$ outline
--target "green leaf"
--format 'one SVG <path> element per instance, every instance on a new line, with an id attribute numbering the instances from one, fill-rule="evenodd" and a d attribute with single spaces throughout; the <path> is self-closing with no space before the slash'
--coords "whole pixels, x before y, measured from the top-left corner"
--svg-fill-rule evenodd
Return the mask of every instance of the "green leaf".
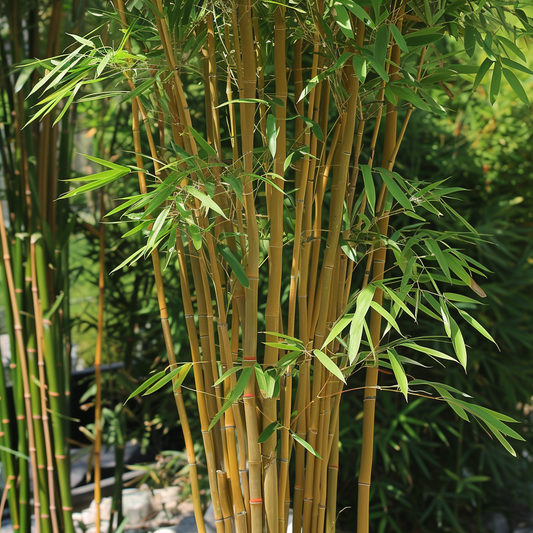
<path id="1" fill-rule="evenodd" d="M 298 116 L 310 127 L 311 127 L 313 133 L 318 140 L 322 142 L 324 141 L 323 133 L 321 128 L 320 125 L 311 119 L 307 117 L 303 116 Z"/>
<path id="2" fill-rule="evenodd" d="M 211 198 L 207 195 L 201 191 L 197 189 L 192 185 L 188 185 L 184 187 L 184 190 L 201 201 L 202 206 L 206 208 L 211 209 L 223 217 L 227 219 L 227 218 L 223 211 L 217 203 Z"/>
<path id="3" fill-rule="evenodd" d="M 393 85 L 392 83 L 389 87 L 393 93 L 404 100 L 408 101 L 416 107 L 423 110 L 428 111 L 433 111 L 426 102 L 411 89 L 405 86 Z"/>
<path id="4" fill-rule="evenodd" d="M 75 34 L 65 33 L 75 39 L 80 44 L 94 48 L 95 48 L 95 45 L 93 41 L 84 38 L 76 35 Z"/>
<path id="5" fill-rule="evenodd" d="M 399 360 L 394 350 L 387 350 L 387 351 L 392 368 L 394 374 L 400 389 L 404 396 L 407 402 L 408 400 L 408 380 L 402 365 Z"/>
<path id="6" fill-rule="evenodd" d="M 343 317 L 338 320 L 329 333 L 326 339 L 321 348 L 322 350 L 329 344 L 349 325 L 352 320 L 353 316 L 352 314 Z"/>
<path id="7" fill-rule="evenodd" d="M 389 34 L 387 25 L 383 25 L 378 28 L 375 42 L 374 57 L 375 61 L 381 66 L 384 67 L 387 54 L 387 50 L 389 42 Z"/>
<path id="8" fill-rule="evenodd" d="M 366 78 L 367 72 L 367 66 L 365 58 L 360 54 L 355 54 L 353 57 L 353 65 L 355 73 L 360 82 L 364 83 Z"/>
<path id="9" fill-rule="evenodd" d="M 462 365 L 465 370 L 467 365 L 467 356 L 466 347 L 463 336 L 458 325 L 454 319 L 450 317 L 451 340 L 458 359 Z"/>
<path id="10" fill-rule="evenodd" d="M 425 243 L 428 249 L 435 257 L 441 269 L 446 277 L 451 281 L 450 271 L 448 265 L 446 261 L 446 257 L 441 250 L 438 244 L 438 242 L 432 239 L 426 239 Z"/>
<path id="11" fill-rule="evenodd" d="M 167 207 L 161 211 L 156 220 L 149 234 L 148 241 L 146 247 L 148 251 L 153 248 L 157 240 L 157 238 L 162 228 L 166 221 L 166 218 L 170 210 L 170 207 Z"/>
<path id="12" fill-rule="evenodd" d="M 254 366 L 254 369 L 259 390 L 265 395 L 266 393 L 267 386 L 266 382 L 265 375 L 261 367 L 257 362 Z"/>
<path id="13" fill-rule="evenodd" d="M 382 287 L 387 293 L 394 302 L 397 305 L 406 313 L 414 319 L 416 319 L 414 315 L 409 309 L 405 303 L 399 297 L 394 291 L 385 285 L 381 285 Z"/>
<path id="14" fill-rule="evenodd" d="M 193 245 L 196 250 L 198 251 L 201 249 L 202 245 L 202 237 L 201 230 L 194 224 L 190 224 L 188 227 L 188 234 Z"/>
<path id="15" fill-rule="evenodd" d="M 392 23 L 389 27 L 396 42 L 402 51 L 407 52 L 409 52 L 409 48 L 399 29 L 393 24 Z"/>
<path id="16" fill-rule="evenodd" d="M 242 369 L 242 367 L 238 366 L 233 366 L 233 367 L 229 369 L 225 372 L 222 375 L 214 384 L 215 387 L 222 383 L 226 378 Z"/>
<path id="17" fill-rule="evenodd" d="M 25 460 L 29 461 L 30 457 L 16 450 L 0 445 L 0 451 L 3 451 L 8 453 Z"/>
<path id="18" fill-rule="evenodd" d="M 515 93 L 523 103 L 527 106 L 529 106 L 529 100 L 525 90 L 520 82 L 516 76 L 513 72 L 507 69 L 503 69 L 503 73 L 509 84 Z"/>
<path id="19" fill-rule="evenodd" d="M 182 365 L 178 374 L 178 375 L 177 379 L 173 382 L 173 391 L 175 392 L 182 384 L 188 374 L 188 373 L 192 367 L 192 363 L 187 363 L 183 365 Z"/>
<path id="20" fill-rule="evenodd" d="M 262 432 L 259 436 L 257 441 L 259 444 L 268 441 L 270 438 L 278 428 L 282 427 L 280 423 L 276 421 L 268 425 Z"/>
<path id="21" fill-rule="evenodd" d="M 492 105 L 495 102 L 499 93 L 501 80 L 502 68 L 500 62 L 495 62 L 494 65 L 491 83 L 489 93 L 489 99 Z"/>
<path id="22" fill-rule="evenodd" d="M 323 352 L 321 350 L 315 349 L 313 353 L 322 364 L 329 372 L 337 377 L 341 381 L 346 384 L 346 380 L 339 367 Z"/>
<path id="23" fill-rule="evenodd" d="M 162 378 L 165 374 L 165 371 L 160 371 L 152 376 L 136 389 L 132 392 L 124 403 L 124 405 L 131 399 L 139 394 L 145 390 L 149 387 L 155 382 Z"/>
<path id="24" fill-rule="evenodd" d="M 155 392 L 160 389 L 168 383 L 175 377 L 178 375 L 181 369 L 179 368 L 175 368 L 159 380 L 146 391 L 143 396 L 149 395 Z"/>
<path id="25" fill-rule="evenodd" d="M 291 431 L 291 434 L 294 440 L 304 447 L 304 448 L 317 457 L 317 458 L 322 459 L 318 453 L 312 448 L 312 446 L 299 436 Z"/>
<path id="26" fill-rule="evenodd" d="M 217 154 L 215 149 L 203 138 L 199 132 L 195 130 L 192 126 L 188 126 L 189 131 L 192 135 L 198 144 L 206 151 L 209 156 L 215 157 Z"/>
<path id="27" fill-rule="evenodd" d="M 409 200 L 405 195 L 387 170 L 380 168 L 375 168 L 380 174 L 387 187 L 387 188 L 392 195 L 404 209 L 409 210 L 414 210 Z"/>
<path id="28" fill-rule="evenodd" d="M 230 248 L 226 245 L 222 244 L 218 244 L 217 248 L 219 252 L 226 260 L 231 269 L 239 281 L 245 288 L 249 288 L 249 280 L 243 267 L 238 259 L 234 255 Z"/>
<path id="29" fill-rule="evenodd" d="M 410 348 L 414 350 L 438 359 L 450 360 L 451 361 L 456 361 L 454 358 L 444 353 L 437 350 L 419 345 L 413 342 L 402 342 L 401 345 Z"/>
<path id="30" fill-rule="evenodd" d="M 336 4 L 335 8 L 336 14 L 335 20 L 343 33 L 348 39 L 354 39 L 354 33 L 351 25 L 351 21 L 349 16 L 345 8 L 341 4 Z"/>
<path id="31" fill-rule="evenodd" d="M 458 401 L 443 387 L 436 384 L 433 384 L 434 387 L 443 399 L 445 399 L 448 404 L 454 411 L 459 417 L 469 422 L 470 421 L 466 412 L 459 404 L 458 406 Z"/>
<path id="32" fill-rule="evenodd" d="M 465 24 L 464 40 L 464 44 L 465 50 L 468 56 L 472 58 L 475 51 L 476 41 L 476 30 L 471 24 Z"/>
<path id="33" fill-rule="evenodd" d="M 250 366 L 249 367 L 243 368 L 242 372 L 235 386 L 229 395 L 227 400 L 224 404 L 219 412 L 215 416 L 211 421 L 208 429 L 211 430 L 221 417 L 228 408 L 241 397 L 250 378 L 252 371 L 254 367 Z"/>
<path id="34" fill-rule="evenodd" d="M 270 112 L 267 117 L 267 123 L 266 130 L 268 142 L 268 147 L 273 159 L 275 157 L 277 145 L 277 139 L 280 129 L 281 128 L 276 128 L 276 120 L 275 116 Z"/>
<path id="35" fill-rule="evenodd" d="M 396 321 L 390 313 L 383 308 L 380 304 L 373 300 L 370 305 L 373 309 L 385 319 L 399 334 L 403 336 L 398 325 Z"/>
<path id="36" fill-rule="evenodd" d="M 493 338 L 483 326 L 476 320 L 466 312 L 464 310 L 458 309 L 459 312 L 466 322 L 468 323 L 484 336 L 486 338 L 492 342 L 497 346 L 498 346 L 496 342 Z"/>
<path id="37" fill-rule="evenodd" d="M 228 105 L 237 103 L 241 104 L 254 103 L 258 103 L 268 105 L 270 105 L 276 102 L 269 102 L 265 100 L 253 98 L 244 98 L 240 99 L 236 99 L 229 101 L 223 103 L 216 107 L 216 109 L 218 109 Z"/>
<path id="38" fill-rule="evenodd" d="M 492 61 L 488 58 L 486 58 L 482 63 L 479 68 L 476 75 L 472 89 L 472 91 L 475 91 L 479 85 L 494 62 Z"/>
<path id="39" fill-rule="evenodd" d="M 126 94 L 122 99 L 121 103 L 127 102 L 141 95 L 146 91 L 156 82 L 156 78 L 149 78 L 142 83 L 134 89 Z"/>
<path id="40" fill-rule="evenodd" d="M 404 35 L 404 38 L 407 46 L 412 47 L 422 46 L 430 44 L 438 41 L 443 37 L 443 33 L 436 33 L 441 30 L 437 26 L 432 28 L 428 28 Z"/>
<path id="41" fill-rule="evenodd" d="M 484 305 L 484 304 L 474 299 L 460 294 L 446 292 L 442 295 L 447 299 L 454 302 L 471 303 L 473 304 Z"/>
<path id="42" fill-rule="evenodd" d="M 533 71 L 526 66 L 523 65 L 517 62 L 507 58 L 503 57 L 501 59 L 500 57 L 502 64 L 512 69 L 514 69 L 525 73 L 531 75 L 533 75 Z"/>
<path id="43" fill-rule="evenodd" d="M 371 29 L 375 29 L 375 25 L 369 14 L 368 14 L 362 6 L 351 0 L 340 0 L 340 2 L 336 2 L 335 6 L 336 5 L 341 4 L 350 11 L 360 20 Z"/>
<path id="44" fill-rule="evenodd" d="M 363 176 L 364 185 L 369 207 L 373 215 L 375 213 L 375 209 L 376 195 L 374 182 L 371 169 L 369 165 L 360 165 Z"/>
<path id="45" fill-rule="evenodd" d="M 369 309 L 376 289 L 376 285 L 370 284 L 365 287 L 358 295 L 356 301 L 356 309 L 352 319 L 349 336 L 348 357 L 351 366 L 356 361 L 361 341 L 363 329 L 364 327 L 365 317 Z"/>

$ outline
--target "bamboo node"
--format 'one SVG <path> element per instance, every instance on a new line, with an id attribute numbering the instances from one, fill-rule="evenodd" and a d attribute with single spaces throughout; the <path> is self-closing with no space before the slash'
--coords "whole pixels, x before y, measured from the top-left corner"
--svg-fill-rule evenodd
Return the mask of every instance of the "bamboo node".
<path id="1" fill-rule="evenodd" d="M 263 502 L 263 499 L 259 498 L 255 498 L 257 499 L 250 499 L 249 502 L 251 504 L 259 504 Z"/>
<path id="2" fill-rule="evenodd" d="M 66 455 L 57 455 L 56 453 L 55 458 L 58 460 L 62 460 L 66 459 Z"/>
<path id="3" fill-rule="evenodd" d="M 23 415 L 17 415 L 16 419 L 19 420 L 24 420 L 25 418 L 25 416 Z"/>
<path id="4" fill-rule="evenodd" d="M 251 393 L 247 393 L 243 395 L 243 398 L 255 398 L 255 394 Z"/>
<path id="5" fill-rule="evenodd" d="M 54 397 L 58 397 L 61 395 L 58 392 L 52 391 L 50 389 L 49 394 L 50 396 Z"/>
<path id="6" fill-rule="evenodd" d="M 376 400 L 377 397 L 375 396 L 366 396 L 365 398 L 364 396 L 364 401 L 371 400 Z"/>
<path id="7" fill-rule="evenodd" d="M 62 510 L 66 512 L 69 512 L 73 511 L 73 507 L 70 507 L 62 506 Z"/>
<path id="8" fill-rule="evenodd" d="M 10 369 L 16 369 L 16 366 L 18 366 L 14 363 L 12 363 L 9 365 Z"/>
<path id="9" fill-rule="evenodd" d="M 52 325 L 52 321 L 48 319 L 44 319 L 43 317 L 42 323 L 50 326 Z"/>

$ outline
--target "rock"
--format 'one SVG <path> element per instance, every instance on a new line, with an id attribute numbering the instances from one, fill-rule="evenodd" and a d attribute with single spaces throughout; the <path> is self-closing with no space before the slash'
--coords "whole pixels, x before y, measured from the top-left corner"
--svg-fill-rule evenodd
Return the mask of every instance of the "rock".
<path id="1" fill-rule="evenodd" d="M 507 519 L 503 513 L 499 512 L 491 512 L 484 515 L 483 519 L 483 523 L 486 530 L 490 533 L 510 533 L 510 528 Z"/>

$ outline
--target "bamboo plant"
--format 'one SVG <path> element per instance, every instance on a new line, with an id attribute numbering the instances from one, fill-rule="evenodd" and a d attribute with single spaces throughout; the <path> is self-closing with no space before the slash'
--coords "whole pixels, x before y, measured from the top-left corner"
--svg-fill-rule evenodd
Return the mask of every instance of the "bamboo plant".
<path id="1" fill-rule="evenodd" d="M 461 328 L 471 326 L 491 340 L 489 332 L 457 304 L 482 296 L 483 267 L 460 251 L 461 241 L 477 242 L 481 236 L 446 200 L 462 190 L 442 182 L 421 182 L 394 170 L 411 114 L 419 110 L 443 115 L 451 86 L 473 80 L 476 87 L 492 68 L 491 101 L 497 98 L 502 73 L 522 100 L 525 94 L 513 71 L 528 68 L 511 57 L 515 41 L 494 38 L 500 24 L 514 38 L 529 31 L 530 18 L 518 7 L 514 12 L 523 25 L 517 28 L 499 3 L 436 3 L 388 1 L 356 2 L 349 0 L 312 3 L 144 1 L 126 8 L 121 0 L 109 18 L 123 36 L 117 46 L 101 46 L 97 38 L 77 37 L 79 45 L 37 83 L 46 91 L 34 118 L 41 118 L 65 97 L 70 104 L 83 85 L 114 80 L 106 94 L 131 107 L 133 166 L 91 158 L 106 168 L 63 196 L 67 199 L 137 173 L 140 193 L 118 204 L 107 216 L 126 215 L 136 223 L 124 236 L 142 231 L 147 243 L 115 268 L 119 269 L 151 255 L 168 358 L 168 370 L 153 375 L 131 395 L 154 393 L 171 381 L 188 453 L 198 530 L 204 531 L 188 416 L 200 418 L 217 532 L 285 532 L 292 508 L 293 530 L 314 533 L 335 531 L 339 436 L 339 405 L 345 388 L 361 390 L 365 402 L 357 513 L 358 533 L 369 531 L 374 414 L 378 390 L 446 402 L 463 420 L 475 419 L 511 453 L 515 453 L 505 437 L 522 438 L 505 423 L 513 419 L 465 401 L 461 392 L 444 384 L 414 379 L 406 369 L 429 360 L 467 366 L 467 350 Z M 164 290 L 165 276 L 180 276 L 191 357 L 176 361 Z M 404 336 L 401 324 L 422 317 L 439 322 L 450 349 L 446 352 L 434 348 L 431 339 Z M 181 386 L 191 367 L 199 411 L 185 412 Z M 463 233 L 432 230 L 431 218 L 445 214 L 463 223 Z M 379 386 L 380 371 L 395 376 L 395 386 Z M 470 290 L 470 297 L 450 291 L 450 285 Z"/>
<path id="2" fill-rule="evenodd" d="M 38 80 L 36 56 L 51 57 L 61 52 L 63 4 L 55 1 L 43 12 L 39 3 L 16 3 L 8 9 L 1 44 L 1 109 L 0 144 L 2 187 L 0 226 L 3 260 L 0 269 L 6 327 L 10 343 L 10 373 L 0 372 L 0 408 L 2 415 L 0 438 L 0 458 L 6 477 L 6 492 L 2 507 L 7 499 L 14 530 L 30 531 L 30 515 L 35 514 L 35 531 L 48 532 L 73 531 L 68 448 L 68 406 L 70 382 L 70 350 L 68 315 L 68 240 L 73 222 L 67 202 L 58 205 L 54 200 L 66 187 L 65 180 L 70 178 L 73 132 L 70 125 L 74 108 L 70 107 L 63 113 L 56 109 L 40 122 L 34 122 L 25 127 L 37 98 L 31 95 L 30 85 Z M 14 417 L 10 411 L 11 402 L 14 406 Z"/>

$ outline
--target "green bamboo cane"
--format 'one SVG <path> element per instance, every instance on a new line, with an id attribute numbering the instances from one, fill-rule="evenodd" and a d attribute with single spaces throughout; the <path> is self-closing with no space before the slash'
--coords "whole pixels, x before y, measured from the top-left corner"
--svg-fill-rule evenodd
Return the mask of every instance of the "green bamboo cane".
<path id="1" fill-rule="evenodd" d="M 53 533 L 58 533 L 59 529 L 57 517 L 56 497 L 55 493 L 54 464 L 52 450 L 51 436 L 49 424 L 48 409 L 45 390 L 46 386 L 44 355 L 43 344 L 43 334 L 42 311 L 38 294 L 36 261 L 35 258 L 35 242 L 40 238 L 40 234 L 33 234 L 30 243 L 31 249 L 30 253 L 31 271 L 31 286 L 35 323 L 36 340 L 38 359 L 38 369 L 39 391 L 38 395 L 40 400 L 43 431 L 44 445 L 43 449 L 46 455 L 47 484 L 43 482 L 43 486 L 47 487 L 47 499 L 49 499 L 48 507 L 50 512 L 51 524 Z"/>
<path id="2" fill-rule="evenodd" d="M 65 412 L 64 380 L 61 354 L 57 354 L 57 347 L 52 317 L 47 315 L 51 306 L 49 301 L 48 266 L 42 239 L 38 239 L 35 243 L 35 254 L 38 294 L 43 312 L 44 359 L 46 366 L 46 374 L 48 381 L 48 391 L 50 402 L 54 450 L 59 486 L 59 491 L 64 528 L 67 533 L 74 533 L 74 528 L 72 518 L 72 504 L 70 488 L 70 478 L 68 452 L 66 441 L 66 425 L 65 418 L 60 415 Z"/>

